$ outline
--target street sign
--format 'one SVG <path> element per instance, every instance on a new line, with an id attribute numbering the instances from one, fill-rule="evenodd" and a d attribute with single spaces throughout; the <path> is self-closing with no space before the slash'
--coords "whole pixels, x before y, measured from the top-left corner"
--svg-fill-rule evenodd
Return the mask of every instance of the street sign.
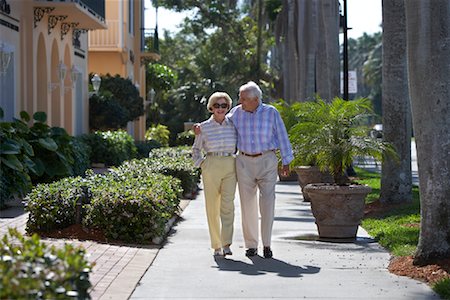
<path id="1" fill-rule="evenodd" d="M 356 94 L 357 92 L 357 75 L 356 70 L 352 71 L 348 71 L 348 83 L 349 93 Z M 344 93 L 343 88 L 344 85 L 343 80 L 343 72 L 340 72 L 340 91 L 342 95 Z"/>

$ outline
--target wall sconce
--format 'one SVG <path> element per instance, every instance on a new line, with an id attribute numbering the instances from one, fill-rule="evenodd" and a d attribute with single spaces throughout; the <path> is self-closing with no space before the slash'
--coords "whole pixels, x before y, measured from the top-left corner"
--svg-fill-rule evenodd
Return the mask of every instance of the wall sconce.
<path id="1" fill-rule="evenodd" d="M 55 83 L 49 83 L 49 88 L 52 92 L 55 89 L 59 86 L 64 86 L 64 82 L 67 71 L 67 68 L 65 64 L 61 61 L 60 61 L 57 67 L 57 72 L 59 80 L 59 82 Z"/>
<path id="2" fill-rule="evenodd" d="M 152 104 L 154 100 L 156 93 L 154 89 L 152 87 L 149 92 L 147 94 L 147 100 L 145 102 L 145 106 L 148 106 Z"/>
<path id="3" fill-rule="evenodd" d="M 71 80 L 72 84 L 72 87 L 75 87 L 75 85 L 82 73 L 79 68 L 74 65 L 72 65 L 72 67 L 70 71 Z"/>
<path id="4" fill-rule="evenodd" d="M 9 66 L 12 54 L 12 52 L 6 50 L 6 48 L 3 43 L 1 43 L 0 48 L 0 76 L 3 75 L 5 75 Z"/>
<path id="5" fill-rule="evenodd" d="M 94 74 L 91 80 L 92 85 L 94 90 L 94 94 L 97 94 L 99 90 L 101 82 L 101 79 L 99 75 L 98 74 Z"/>

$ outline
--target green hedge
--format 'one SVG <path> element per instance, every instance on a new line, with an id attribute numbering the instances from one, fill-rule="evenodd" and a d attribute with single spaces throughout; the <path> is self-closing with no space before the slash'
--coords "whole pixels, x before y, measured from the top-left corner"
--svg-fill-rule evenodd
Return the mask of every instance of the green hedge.
<path id="1" fill-rule="evenodd" d="M 57 229 L 61 229 L 69 226 L 75 223 L 75 212 L 77 200 L 84 196 L 84 191 L 82 186 L 89 186 L 88 181 L 79 177 L 74 178 L 68 177 L 53 183 L 47 184 L 39 184 L 33 188 L 31 192 L 25 198 L 25 209 L 29 212 L 29 216 L 26 227 L 27 232 L 45 232 Z"/>
<path id="2" fill-rule="evenodd" d="M 0 292 L 0 299 L 68 299 L 72 298 L 83 299 L 91 299 L 87 291 L 91 286 L 89 279 L 89 275 L 92 267 L 85 257 L 85 250 L 81 248 L 75 247 L 69 244 L 65 244 L 63 249 L 57 249 L 53 246 L 49 247 L 45 244 L 41 242 L 38 236 L 34 235 L 30 238 L 25 238 L 15 229 L 9 229 L 9 234 L 5 235 L 0 241 Z"/>
<path id="3" fill-rule="evenodd" d="M 143 173 L 146 176 L 150 176 L 155 173 L 159 173 L 172 176 L 180 179 L 184 196 L 197 190 L 197 186 L 200 181 L 200 170 L 194 166 L 191 156 L 191 149 L 187 147 L 173 147 L 171 148 L 163 148 L 153 149 L 150 153 L 148 159 L 134 160 L 125 162 L 120 166 L 112 169 L 113 172 L 120 176 L 124 174 L 133 174 L 130 176 L 142 176 Z"/>
<path id="4" fill-rule="evenodd" d="M 115 166 L 120 165 L 123 161 L 135 158 L 137 157 L 137 149 L 134 143 L 133 137 L 123 130 L 119 130 L 115 131 L 99 131 L 81 136 L 82 141 L 91 147 L 91 153 L 90 162 L 103 163 L 110 166 Z"/>
<path id="5" fill-rule="evenodd" d="M 163 234 L 167 221 L 177 212 L 179 204 L 180 184 L 179 180 L 160 174 L 154 174 L 150 176 L 132 176 L 110 174 L 106 175 L 98 175 L 92 178 L 92 196 L 90 205 L 87 205 L 86 216 L 83 222 L 89 228 L 99 228 L 103 230 L 107 238 L 136 243 L 149 243 L 153 238 Z"/>
<path id="6" fill-rule="evenodd" d="M 26 197 L 27 203 L 26 209 L 29 213 L 29 219 L 27 225 L 27 232 L 40 232 L 63 228 L 75 224 L 76 206 L 78 201 L 83 204 L 83 224 L 88 227 L 102 229 L 107 238 L 136 243 L 147 243 L 163 233 L 166 223 L 177 211 L 182 191 L 189 192 L 196 191 L 200 176 L 198 169 L 193 166 L 189 148 L 184 147 L 172 149 L 167 148 L 163 150 L 155 149 L 154 158 L 127 161 L 118 167 L 112 168 L 105 174 L 94 174 L 92 170 L 88 170 L 85 177 L 66 178 L 50 184 L 42 184 L 35 187 Z"/>

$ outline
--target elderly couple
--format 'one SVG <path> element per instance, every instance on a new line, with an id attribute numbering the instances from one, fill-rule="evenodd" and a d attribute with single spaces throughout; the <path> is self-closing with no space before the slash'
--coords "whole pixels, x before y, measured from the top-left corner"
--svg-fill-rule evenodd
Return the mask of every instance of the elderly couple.
<path id="1" fill-rule="evenodd" d="M 212 249 L 214 249 L 214 256 L 233 255 L 230 247 L 232 243 L 234 214 L 234 200 L 237 180 L 239 184 L 239 192 L 241 204 L 242 226 L 246 250 L 246 256 L 251 257 L 257 255 L 258 239 L 259 212 L 261 216 L 261 232 L 264 258 L 269 258 L 273 256 L 271 248 L 271 239 L 275 202 L 275 186 L 277 179 L 277 169 L 278 161 L 275 150 L 280 149 L 283 166 L 282 173 L 286 176 L 289 172 L 289 164 L 293 158 L 292 150 L 284 124 L 277 110 L 272 106 L 261 103 L 262 93 L 260 87 L 255 83 L 251 81 L 239 88 L 239 105 L 230 110 L 232 103 L 230 96 L 223 92 L 214 92 L 208 100 L 207 108 L 212 114 L 211 118 L 195 126 L 196 136 L 193 147 L 193 157 L 196 167 L 200 166 L 202 171 L 207 217 Z M 206 157 L 201 153 L 206 151 Z M 235 156 L 236 148 L 239 152 Z M 259 197 L 256 195 L 259 188 Z"/>

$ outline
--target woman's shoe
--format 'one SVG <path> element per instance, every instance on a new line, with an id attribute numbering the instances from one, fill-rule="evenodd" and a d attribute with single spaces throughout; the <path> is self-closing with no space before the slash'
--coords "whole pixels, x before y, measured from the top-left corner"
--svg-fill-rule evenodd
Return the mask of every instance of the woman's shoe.
<path id="1" fill-rule="evenodd" d="M 257 255 L 257 249 L 255 248 L 250 248 L 246 250 L 246 254 L 244 254 L 248 257 L 251 257 Z"/>
<path id="2" fill-rule="evenodd" d="M 214 254 L 212 255 L 217 256 L 222 256 L 224 255 L 221 248 L 216 249 L 214 250 Z"/>
<path id="3" fill-rule="evenodd" d="M 228 255 L 232 255 L 232 250 L 231 252 L 230 246 L 224 246 L 223 250 L 223 254 L 224 256 Z"/>

